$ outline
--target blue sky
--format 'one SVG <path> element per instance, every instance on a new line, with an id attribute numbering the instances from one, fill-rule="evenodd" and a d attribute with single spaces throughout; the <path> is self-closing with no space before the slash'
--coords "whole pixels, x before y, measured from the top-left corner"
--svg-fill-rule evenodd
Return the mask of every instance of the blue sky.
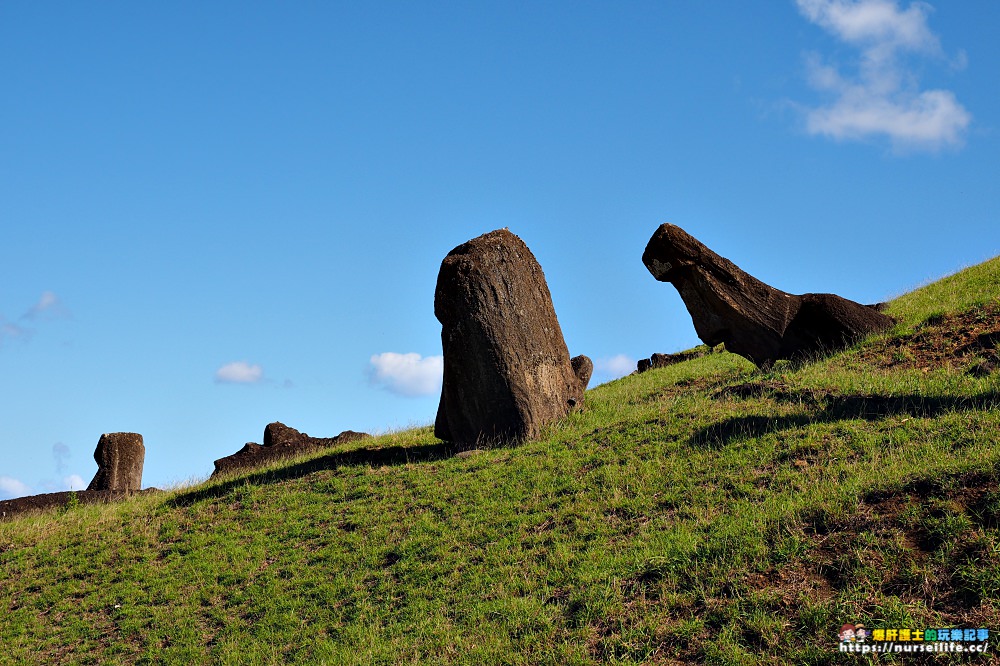
<path id="1" fill-rule="evenodd" d="M 440 326 L 433 316 L 433 290 L 440 261 L 456 244 L 506 225 L 524 239 L 542 264 L 570 352 L 594 358 L 599 382 L 626 372 L 641 357 L 697 345 L 692 323 L 672 286 L 654 282 L 639 259 L 656 226 L 671 221 L 763 280 L 789 292 L 830 291 L 865 303 L 882 300 L 999 253 L 1000 98 L 997 94 L 999 4 L 825 0 L 707 3 L 685 2 L 58 3 L 10 1 L 0 8 L 0 498 L 86 485 L 97 469 L 91 455 L 102 432 L 140 431 L 147 447 L 144 483 L 160 487 L 209 475 L 214 459 L 231 454 L 275 419 L 319 437 L 350 429 L 374 432 L 432 422 L 440 389 Z"/>

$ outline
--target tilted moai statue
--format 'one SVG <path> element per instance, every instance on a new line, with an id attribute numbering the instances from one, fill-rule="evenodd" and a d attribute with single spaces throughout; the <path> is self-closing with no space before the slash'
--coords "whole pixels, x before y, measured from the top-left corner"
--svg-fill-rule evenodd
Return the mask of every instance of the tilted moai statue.
<path id="1" fill-rule="evenodd" d="M 453 249 L 442 262 L 435 291 L 435 315 L 442 325 L 444 372 L 441 398 L 435 424 L 435 436 L 465 449 L 496 442 L 515 442 L 537 436 L 544 425 L 563 416 L 580 403 L 594 365 L 585 357 L 570 358 L 541 267 L 524 242 L 507 229 L 489 232 Z"/>
<path id="2" fill-rule="evenodd" d="M 814 294 L 792 295 L 774 288 L 753 277 L 711 250 L 677 226 L 664 224 L 653 234 L 642 256 L 643 263 L 657 280 L 672 283 L 680 294 L 690 314 L 700 339 L 711 348 L 723 342 L 727 350 L 745 357 L 760 367 L 768 367 L 779 359 L 790 359 L 841 348 L 869 334 L 889 328 L 895 321 L 878 310 L 877 306 L 864 305 L 833 294 Z"/>

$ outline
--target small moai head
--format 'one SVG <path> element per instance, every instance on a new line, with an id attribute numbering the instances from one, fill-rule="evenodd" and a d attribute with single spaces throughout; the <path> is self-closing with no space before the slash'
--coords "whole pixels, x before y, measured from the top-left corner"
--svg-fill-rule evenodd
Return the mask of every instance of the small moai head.
<path id="1" fill-rule="evenodd" d="M 142 435 L 137 433 L 120 432 L 102 434 L 94 455 L 99 468 L 95 476 L 88 487 L 88 491 L 98 490 L 131 492 L 141 490 L 141 484 L 145 450 Z"/>

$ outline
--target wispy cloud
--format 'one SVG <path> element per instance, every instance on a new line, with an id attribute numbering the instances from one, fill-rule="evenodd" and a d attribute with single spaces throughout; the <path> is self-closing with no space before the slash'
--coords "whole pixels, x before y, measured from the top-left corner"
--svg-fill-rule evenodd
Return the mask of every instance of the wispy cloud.
<path id="1" fill-rule="evenodd" d="M 71 318 L 71 314 L 54 292 L 44 291 L 38 301 L 21 315 L 17 321 L 22 322 L 33 322 L 48 319 L 60 319 Z M 33 327 L 7 320 L 4 316 L 0 314 L 0 345 L 6 340 L 13 340 L 18 339 L 24 341 L 30 340 L 36 332 Z"/>
<path id="2" fill-rule="evenodd" d="M 40 297 L 37 303 L 30 308 L 22 315 L 22 319 L 33 320 L 44 318 L 65 318 L 70 316 L 70 312 L 64 305 L 58 296 L 53 291 L 44 291 Z"/>
<path id="3" fill-rule="evenodd" d="M 245 361 L 238 361 L 226 364 L 219 368 L 215 373 L 215 381 L 218 383 L 256 383 L 262 380 L 263 376 L 263 370 L 261 366 L 257 364 L 251 364 Z"/>
<path id="4" fill-rule="evenodd" d="M 800 12 L 807 19 L 859 51 L 856 72 L 845 75 L 837 65 L 826 63 L 818 54 L 808 54 L 806 64 L 810 86 L 830 97 L 828 104 L 806 109 L 805 122 L 808 133 L 843 140 L 857 140 L 880 136 L 888 137 L 896 151 L 933 150 L 961 145 L 972 117 L 949 90 L 922 90 L 909 58 L 922 57 L 947 60 L 938 38 L 930 29 L 927 20 L 932 6 L 915 1 L 903 10 L 895 0 L 796 0 Z M 954 59 L 957 64 L 964 63 L 964 53 Z"/>
<path id="5" fill-rule="evenodd" d="M 440 391 L 443 374 L 443 356 L 433 356 L 423 357 L 417 353 L 404 353 L 386 352 L 370 357 L 369 378 L 372 383 L 396 394 L 409 397 L 432 395 Z"/>
<path id="6" fill-rule="evenodd" d="M 33 333 L 31 329 L 24 327 L 9 321 L 0 316 L 0 343 L 9 339 L 20 339 L 25 340 L 31 337 Z"/>
<path id="7" fill-rule="evenodd" d="M 0 476 L 0 499 L 8 499 L 20 497 L 32 494 L 32 489 L 27 485 L 21 481 L 15 478 L 7 476 Z"/>
<path id="8" fill-rule="evenodd" d="M 634 359 L 624 354 L 619 354 L 611 357 L 599 358 L 594 362 L 595 375 L 605 380 L 609 380 L 616 379 L 629 374 L 636 369 L 637 361 Z"/>

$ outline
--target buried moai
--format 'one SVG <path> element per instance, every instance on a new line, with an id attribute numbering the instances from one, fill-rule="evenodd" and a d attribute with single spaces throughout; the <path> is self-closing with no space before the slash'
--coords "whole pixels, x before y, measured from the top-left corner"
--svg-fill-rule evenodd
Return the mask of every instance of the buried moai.
<path id="1" fill-rule="evenodd" d="M 88 487 L 87 491 L 139 491 L 141 487 L 145 450 L 142 435 L 137 433 L 120 432 L 103 434 L 100 439 L 94 455 L 99 467 L 98 471 Z"/>
<path id="2" fill-rule="evenodd" d="M 699 338 L 710 347 L 723 343 L 728 351 L 741 355 L 762 367 L 770 367 L 776 360 L 798 358 L 843 347 L 867 335 L 890 327 L 895 321 L 873 306 L 863 305 L 833 294 L 814 294 L 792 295 L 774 288 L 753 277 L 711 250 L 677 226 L 663 223 L 653 235 L 642 254 L 642 262 L 658 281 L 669 282 L 675 286 L 691 316 Z"/>
<path id="3" fill-rule="evenodd" d="M 506 229 L 489 232 L 453 249 L 442 262 L 435 291 L 435 314 L 442 326 L 444 373 L 441 397 L 435 424 L 435 436 L 467 449 L 483 443 L 515 442 L 536 437 L 544 425 L 563 416 L 580 403 L 594 365 L 585 355 L 571 359 L 559 325 L 541 267 L 524 242 Z"/>
<path id="4" fill-rule="evenodd" d="M 284 459 L 333 447 L 362 439 L 369 438 L 369 434 L 347 430 L 332 438 L 322 438 L 312 437 L 280 422 L 272 422 L 265 427 L 262 445 L 255 443 L 248 443 L 236 453 L 214 461 L 215 468 L 211 478 L 217 478 L 222 475 L 237 471 L 259 467 Z"/>
<path id="5" fill-rule="evenodd" d="M 69 504 L 85 504 L 106 503 L 138 493 L 155 493 L 160 491 L 154 488 L 141 489 L 145 449 L 142 436 L 136 433 L 110 433 L 101 435 L 94 457 L 100 468 L 85 491 L 73 490 L 33 495 L 0 501 L 0 521 L 31 511 L 39 511 L 57 508 L 66 509 Z"/>

